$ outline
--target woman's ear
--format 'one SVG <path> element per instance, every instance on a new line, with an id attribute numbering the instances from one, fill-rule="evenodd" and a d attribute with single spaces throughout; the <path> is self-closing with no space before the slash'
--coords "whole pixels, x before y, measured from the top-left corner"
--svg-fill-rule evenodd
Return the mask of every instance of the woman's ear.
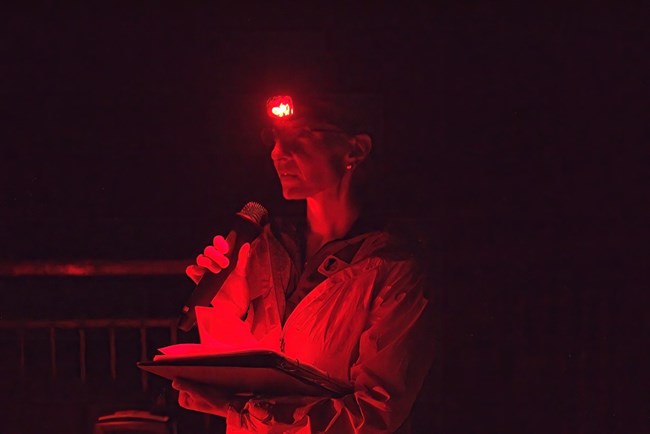
<path id="1" fill-rule="evenodd" d="M 351 147 L 346 157 L 346 164 L 357 164 L 366 159 L 370 153 L 372 149 L 372 140 L 369 135 L 364 133 L 365 134 L 357 134 L 351 137 L 350 142 Z"/>

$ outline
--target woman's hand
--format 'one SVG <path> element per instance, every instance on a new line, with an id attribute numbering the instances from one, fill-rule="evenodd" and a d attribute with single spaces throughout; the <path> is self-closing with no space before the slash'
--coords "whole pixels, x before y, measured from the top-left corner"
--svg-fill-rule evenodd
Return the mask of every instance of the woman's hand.
<path id="1" fill-rule="evenodd" d="M 233 396 L 225 393 L 215 387 L 183 379 L 176 378 L 172 382 L 172 387 L 179 391 L 178 402 L 180 406 L 187 409 L 219 416 L 226 417 L 229 407 L 239 411 L 243 408 L 247 400 L 246 398 Z"/>
<path id="2" fill-rule="evenodd" d="M 250 248 L 250 243 L 244 243 L 239 250 L 237 264 L 213 299 L 211 304 L 216 308 L 233 310 L 240 318 L 246 314 L 250 301 L 250 291 L 246 277 L 246 269 Z M 216 274 L 229 266 L 231 260 L 226 256 L 230 248 L 226 240 L 220 234 L 213 238 L 213 245 L 207 246 L 202 254 L 197 255 L 196 264 L 189 265 L 186 269 L 186 273 L 197 285 L 207 270 Z"/>
<path id="3" fill-rule="evenodd" d="M 229 250 L 229 246 L 223 236 L 218 235 L 213 238 L 213 244 L 206 247 L 204 250 L 203 254 L 199 254 L 196 259 L 196 264 L 189 265 L 186 269 L 186 274 L 197 284 L 205 273 L 208 270 L 216 274 L 229 265 L 229 259 L 225 256 Z"/>

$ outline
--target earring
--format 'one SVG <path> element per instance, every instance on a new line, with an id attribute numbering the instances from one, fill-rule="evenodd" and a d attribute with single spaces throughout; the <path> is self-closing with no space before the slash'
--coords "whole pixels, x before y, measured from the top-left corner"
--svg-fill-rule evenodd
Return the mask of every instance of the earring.
<path id="1" fill-rule="evenodd" d="M 353 164 L 351 163 L 347 165 L 346 166 L 346 170 L 351 170 L 353 168 Z"/>

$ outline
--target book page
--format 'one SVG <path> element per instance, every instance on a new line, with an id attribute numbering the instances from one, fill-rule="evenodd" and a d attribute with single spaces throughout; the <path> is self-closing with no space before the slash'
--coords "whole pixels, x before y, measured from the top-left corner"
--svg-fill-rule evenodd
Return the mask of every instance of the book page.
<path id="1" fill-rule="evenodd" d="M 157 349 L 163 354 L 154 356 L 154 361 L 186 356 L 227 354 L 253 350 L 267 350 L 276 351 L 277 349 L 265 342 L 260 342 L 252 335 L 247 324 L 228 310 L 223 311 L 209 307 L 196 306 L 197 325 L 200 339 L 200 343 L 190 343 L 178 344 L 164 347 Z"/>

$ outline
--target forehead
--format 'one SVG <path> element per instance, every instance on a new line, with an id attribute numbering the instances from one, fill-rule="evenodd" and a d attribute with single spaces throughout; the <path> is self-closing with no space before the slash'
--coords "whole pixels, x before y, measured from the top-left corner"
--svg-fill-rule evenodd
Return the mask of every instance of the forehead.
<path id="1" fill-rule="evenodd" d="M 275 123 L 271 126 L 261 130 L 261 138 L 263 143 L 268 146 L 273 146 L 277 139 L 284 144 L 293 146 L 311 144 L 317 146 L 323 145 L 329 147 L 342 142 L 345 136 L 344 132 L 334 126 L 323 123 L 306 123 L 293 121 L 291 122 Z"/>
<path id="2" fill-rule="evenodd" d="M 317 118 L 302 116 L 297 116 L 285 119 L 277 119 L 272 122 L 272 129 L 278 131 L 284 131 L 289 132 L 309 129 L 310 130 L 344 131 L 340 128 L 333 124 Z"/>

